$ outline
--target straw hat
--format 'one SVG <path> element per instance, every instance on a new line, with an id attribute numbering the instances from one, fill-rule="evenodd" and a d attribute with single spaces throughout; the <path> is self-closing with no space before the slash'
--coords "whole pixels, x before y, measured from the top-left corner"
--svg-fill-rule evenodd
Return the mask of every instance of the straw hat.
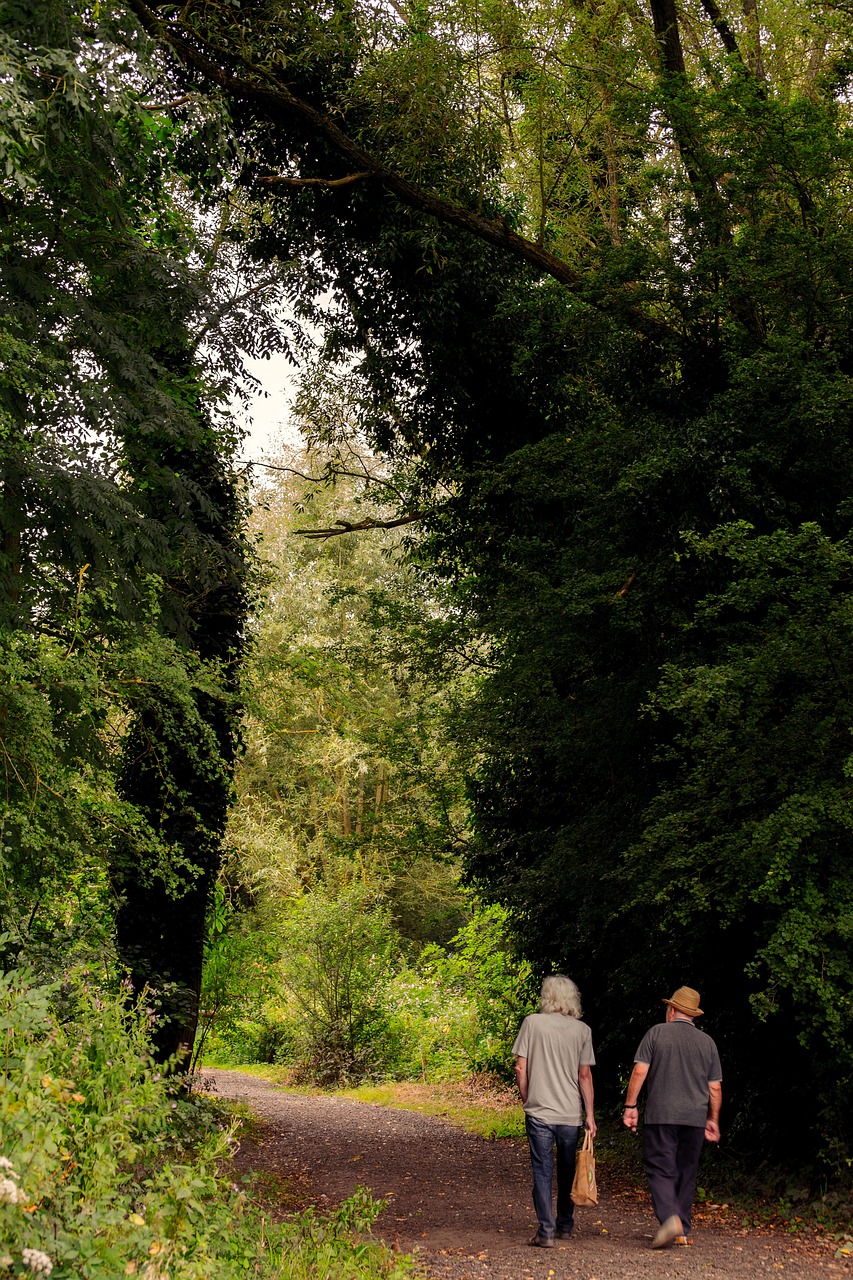
<path id="1" fill-rule="evenodd" d="M 689 1017 L 696 1017 L 703 1014 L 703 1010 L 699 1006 L 700 997 L 698 991 L 687 986 L 682 986 L 675 991 L 671 997 L 662 1001 L 673 1008 L 678 1012 Z"/>

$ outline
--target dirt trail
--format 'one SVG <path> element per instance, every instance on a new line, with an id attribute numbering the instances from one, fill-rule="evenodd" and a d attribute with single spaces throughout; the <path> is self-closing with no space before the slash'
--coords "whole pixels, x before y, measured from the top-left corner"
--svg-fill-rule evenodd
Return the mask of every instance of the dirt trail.
<path id="1" fill-rule="evenodd" d="M 732 1227 L 698 1226 L 694 1247 L 652 1251 L 649 1247 L 655 1224 L 649 1205 L 631 1192 L 613 1194 L 601 1187 L 598 1208 L 577 1210 L 575 1236 L 546 1251 L 526 1245 L 535 1227 L 530 1194 L 531 1177 L 525 1143 L 484 1140 L 428 1116 L 326 1097 L 305 1097 L 289 1093 L 258 1078 L 234 1072 L 207 1071 L 216 1095 L 248 1103 L 261 1122 L 257 1136 L 243 1141 L 236 1160 L 240 1172 L 261 1170 L 270 1186 L 276 1176 L 293 1180 L 304 1189 L 304 1202 L 328 1208 L 363 1184 L 389 1203 L 375 1225 L 375 1234 L 404 1252 L 415 1252 L 433 1280 L 657 1280 L 669 1277 L 690 1280 L 711 1276 L 723 1280 L 776 1276 L 789 1280 L 850 1280 L 850 1263 L 817 1254 L 813 1244 L 771 1234 L 742 1233 Z"/>

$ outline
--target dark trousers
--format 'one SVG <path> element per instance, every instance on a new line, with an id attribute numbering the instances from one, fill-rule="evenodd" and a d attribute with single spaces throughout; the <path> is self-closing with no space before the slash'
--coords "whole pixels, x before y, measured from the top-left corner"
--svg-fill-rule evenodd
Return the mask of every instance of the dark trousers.
<path id="1" fill-rule="evenodd" d="M 545 1124 L 527 1115 L 526 1126 L 533 1176 L 533 1198 L 540 1236 L 553 1238 L 556 1230 L 572 1231 L 574 1219 L 574 1205 L 570 1197 L 575 1165 L 575 1154 L 580 1130 L 579 1126 Z M 552 1188 L 555 1146 L 557 1157 L 557 1211 L 555 1220 Z"/>
<path id="2" fill-rule="evenodd" d="M 685 1235 L 690 1231 L 693 1199 L 695 1191 L 700 1157 L 704 1140 L 704 1127 L 670 1124 L 645 1124 L 643 1132 L 643 1153 L 645 1170 L 649 1183 L 653 1206 L 658 1221 L 662 1223 L 674 1214 L 681 1219 Z"/>

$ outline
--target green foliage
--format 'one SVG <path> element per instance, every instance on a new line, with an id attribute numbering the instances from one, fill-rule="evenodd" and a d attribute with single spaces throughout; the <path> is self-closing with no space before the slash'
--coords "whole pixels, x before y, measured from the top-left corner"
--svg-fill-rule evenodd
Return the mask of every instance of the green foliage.
<path id="1" fill-rule="evenodd" d="M 79 979 L 64 987 L 34 987 L 23 973 L 13 971 L 2 978 L 4 1044 L 2 1106 L 3 1153 L 16 1189 L 1 1206 L 3 1251 L 19 1266 L 22 1249 L 34 1249 L 49 1255 L 55 1276 L 110 1277 L 150 1266 L 182 1276 L 204 1276 L 214 1264 L 225 1274 L 237 1274 L 241 1266 L 240 1247 L 228 1245 L 229 1230 L 240 1206 L 221 1201 L 217 1162 L 227 1154 L 228 1136 L 215 1127 L 192 1154 L 182 1146 L 181 1129 L 189 1105 L 171 1092 L 151 1066 L 146 1009 L 125 1012 L 122 1001 Z"/>
<path id="2" fill-rule="evenodd" d="M 220 935 L 209 943 L 202 1002 L 205 1037 L 197 1053 L 220 1063 L 272 1062 L 284 1065 L 295 1079 L 329 1085 L 351 1084 L 366 1079 L 457 1081 L 477 1073 L 512 1078 L 511 1046 L 521 1019 L 536 1004 L 532 969 L 518 954 L 509 934 L 507 913 L 497 905 L 476 911 L 445 948 L 433 943 L 406 959 L 387 904 L 377 890 L 343 880 L 332 886 L 314 888 L 290 906 L 275 941 L 253 932 Z M 240 930 L 240 915 L 231 920 Z"/>
<path id="3" fill-rule="evenodd" d="M 5 954 L 27 957 L 48 973 L 68 959 L 68 947 L 79 944 L 91 956 L 111 949 L 105 865 L 117 832 L 147 850 L 149 870 L 173 885 L 178 859 L 136 808 L 120 796 L 116 784 L 124 718 L 158 698 L 168 698 L 194 720 L 198 695 L 219 690 L 218 671 L 194 660 L 159 631 L 156 598 L 134 624 L 103 613 L 103 593 L 86 589 L 82 574 L 78 590 L 62 614 L 55 608 L 48 633 L 20 629 L 0 635 L 0 746 L 5 764 L 0 813 L 0 867 L 4 888 L 0 910 L 0 925 L 7 936 Z"/>
<path id="4" fill-rule="evenodd" d="M 253 520 L 266 570 L 265 600 L 244 684 L 247 702 L 246 749 L 237 767 L 238 802 L 231 818 L 230 837 L 238 853 L 231 874 L 265 897 L 274 916 L 274 898 L 294 893 L 303 879 L 323 876 L 326 859 L 337 854 L 358 859 L 375 875 L 398 880 L 399 911 L 413 921 L 431 910 L 447 937 L 454 929 L 452 887 L 427 870 L 431 859 L 447 859 L 460 849 L 464 827 L 461 774 L 445 728 L 448 711 L 461 689 L 451 681 L 419 681 L 415 654 L 393 610 L 405 608 L 424 618 L 434 605 L 406 565 L 398 533 L 375 532 L 367 541 L 350 534 L 323 542 L 293 535 L 310 520 L 330 524 L 341 509 L 360 504 L 359 474 L 381 488 L 381 468 L 367 456 L 318 449 L 281 457 L 280 466 L 294 475 L 261 490 Z"/>
<path id="5" fill-rule="evenodd" d="M 383 1201 L 373 1200 L 367 1189 L 360 1187 L 330 1215 L 320 1216 L 312 1208 L 296 1216 L 280 1230 L 278 1252 L 278 1269 L 271 1273 L 285 1280 L 314 1280 L 318 1277 L 339 1277 L 343 1280 L 401 1280 L 415 1273 L 415 1265 L 409 1256 L 392 1253 L 371 1239 L 357 1239 L 358 1235 L 367 1232 L 384 1205 Z"/>
<path id="6" fill-rule="evenodd" d="M 165 1277 L 243 1276 L 250 1267 L 256 1274 L 282 1280 L 308 1280 L 326 1274 L 357 1280 L 401 1280 L 411 1263 L 358 1236 L 368 1230 L 382 1206 L 361 1188 L 326 1219 L 309 1210 L 279 1226 L 264 1222 L 226 1178 L 232 1135 L 209 1105 L 185 1095 L 154 1071 L 148 1036 L 149 1011 L 107 993 L 82 975 L 50 986 L 36 986 L 23 971 L 0 976 L 2 1088 L 0 1092 L 0 1266 L 61 1279 L 112 1280 L 118 1275 Z"/>
<path id="7" fill-rule="evenodd" d="M 296 1041 L 294 1052 L 303 1069 L 321 1083 L 359 1080 L 380 1069 L 388 1026 L 386 1007 L 386 988 L 392 973 L 397 950 L 389 912 L 370 888 L 355 882 L 312 891 L 293 902 L 282 923 L 282 982 L 293 1002 L 292 1015 Z"/>
<path id="8" fill-rule="evenodd" d="M 837 1143 L 844 1123 L 846 1092 L 853 1074 L 849 1014 L 853 981 L 849 946 L 853 927 L 853 889 L 845 850 L 850 839 L 851 708 L 847 675 L 851 659 L 851 591 L 853 568 L 849 539 L 834 542 L 815 524 L 764 535 L 742 522 L 687 541 L 688 556 L 726 565 L 725 587 L 698 602 L 691 628 L 713 642 L 713 660 L 666 665 L 649 710 L 656 719 L 666 715 L 677 728 L 663 758 L 675 766 L 669 785 L 661 788 L 649 810 L 642 841 L 628 855 L 640 889 L 627 908 L 663 902 L 676 889 L 676 900 L 666 915 L 691 930 L 735 932 L 741 919 L 751 917 L 754 953 L 746 966 L 752 1010 L 759 1019 L 791 1016 L 820 1086 L 826 1130 Z"/>
<path id="9" fill-rule="evenodd" d="M 109 952 L 110 916 L 118 904 L 118 949 L 139 990 L 152 978 L 160 991 L 165 1056 L 192 1032 L 206 897 L 218 863 L 235 746 L 235 668 L 242 642 L 247 562 L 241 531 L 245 495 L 229 464 L 238 435 L 225 403 L 237 390 L 244 352 L 276 326 L 252 323 L 246 296 L 228 299 L 244 262 L 233 245 L 189 204 L 188 191 L 220 187 L 231 153 L 216 106 L 200 103 L 174 120 L 155 104 L 177 88 L 122 6 L 7 1 L 0 6 L 5 94 L 0 129 L 8 145 L 0 185 L 0 643 L 9 680 L 0 716 L 5 765 L 3 851 L 10 892 L 3 926 L 41 946 L 56 926 L 79 933 L 89 927 Z M 166 993 L 189 1006 L 176 1037 Z M 262 297 L 267 276 L 248 297 Z"/>
<path id="10" fill-rule="evenodd" d="M 456 1039 L 469 1071 L 490 1073 L 511 1079 L 513 1064 L 511 1049 L 521 1019 L 535 1007 L 535 976 L 530 965 L 521 955 L 510 933 L 507 912 L 499 906 L 493 905 L 476 910 L 470 922 L 458 932 L 446 953 L 434 945 L 426 948 L 420 958 L 420 964 L 427 978 L 442 984 L 448 1008 L 452 1009 L 455 1002 L 469 1005 L 468 1016 L 450 1040 Z"/>

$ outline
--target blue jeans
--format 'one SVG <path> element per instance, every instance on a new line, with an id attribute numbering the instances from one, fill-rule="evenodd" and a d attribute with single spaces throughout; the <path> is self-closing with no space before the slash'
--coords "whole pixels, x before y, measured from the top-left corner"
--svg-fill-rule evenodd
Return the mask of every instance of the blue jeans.
<path id="1" fill-rule="evenodd" d="M 533 1201 L 538 1223 L 538 1234 L 543 1237 L 554 1237 L 556 1230 L 571 1231 L 574 1223 L 574 1206 L 570 1196 L 574 1173 L 576 1149 L 581 1126 L 547 1124 L 526 1115 L 525 1121 L 533 1175 Z M 555 1144 L 557 1153 L 557 1200 L 556 1223 L 553 1209 L 552 1190 Z"/>

